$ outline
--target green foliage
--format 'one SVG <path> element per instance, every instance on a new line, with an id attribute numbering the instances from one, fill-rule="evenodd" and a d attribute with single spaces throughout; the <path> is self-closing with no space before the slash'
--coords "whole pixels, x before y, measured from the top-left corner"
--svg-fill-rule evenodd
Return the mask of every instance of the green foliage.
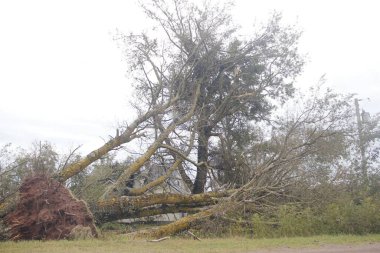
<path id="1" fill-rule="evenodd" d="M 353 200 L 344 199 L 338 202 L 328 204 L 323 211 L 318 210 L 308 207 L 304 208 L 294 205 L 285 205 L 281 206 L 273 215 L 271 219 L 264 215 L 255 214 L 251 217 L 254 225 L 254 236 L 259 238 L 266 237 L 280 237 L 307 236 L 325 234 L 357 234 L 380 233 L 380 202 L 369 197 L 361 201 L 357 202 Z"/>
<path id="2" fill-rule="evenodd" d="M 14 196 L 20 184 L 25 177 L 32 174 L 42 173 L 53 174 L 58 168 L 59 156 L 55 151 L 53 145 L 47 142 L 34 142 L 31 147 L 27 150 L 19 148 L 13 148 L 11 144 L 7 144 L 0 148 L 0 205 L 10 197 Z"/>
<path id="3" fill-rule="evenodd" d="M 278 215 L 279 224 L 278 229 L 278 234 L 281 236 L 309 236 L 315 234 L 317 234 L 315 230 L 316 230 L 315 226 L 317 217 L 313 214 L 311 208 L 306 208 L 300 211 L 298 209 L 296 206 L 284 205 L 279 208 Z"/>
<path id="4" fill-rule="evenodd" d="M 103 231 L 105 232 L 110 231 L 115 231 L 119 233 L 123 233 L 127 232 L 127 228 L 124 224 L 116 222 L 109 222 L 102 224 L 100 228 L 102 232 Z"/>
<path id="5" fill-rule="evenodd" d="M 299 236 L 309 236 L 317 234 L 320 234 L 316 225 L 318 220 L 318 216 L 314 215 L 311 209 L 307 208 L 300 210 L 297 206 L 287 205 L 283 205 L 273 214 L 271 219 L 264 215 L 254 214 L 252 218 L 253 225 L 254 229 L 254 234 L 256 238 L 290 237 Z"/>
<path id="6" fill-rule="evenodd" d="M 255 237 L 266 238 L 270 237 L 269 238 L 274 236 L 273 231 L 274 231 L 274 227 L 277 224 L 269 222 L 267 218 L 266 220 L 263 216 L 256 213 L 252 216 L 252 220 L 253 224 L 254 232 Z"/>
<path id="7" fill-rule="evenodd" d="M 372 233 L 376 233 L 380 231 L 380 213 L 377 211 L 380 210 L 380 201 L 375 201 L 371 198 L 367 198 L 357 203 L 353 200 L 349 201 L 342 201 L 337 203 L 333 203 L 327 206 L 326 211 L 322 215 L 324 230 L 329 233 L 337 234 L 341 233 L 360 234 Z"/>

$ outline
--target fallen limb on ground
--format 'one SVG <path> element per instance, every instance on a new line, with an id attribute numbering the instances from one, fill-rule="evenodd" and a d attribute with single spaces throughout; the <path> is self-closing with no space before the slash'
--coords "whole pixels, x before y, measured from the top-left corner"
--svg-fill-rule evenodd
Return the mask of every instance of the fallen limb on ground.
<path id="1" fill-rule="evenodd" d="M 195 235 L 195 234 L 190 231 L 187 231 L 187 233 L 193 237 L 195 241 L 196 240 L 201 241 L 201 239 Z"/>
<path id="2" fill-rule="evenodd" d="M 166 237 L 165 237 L 153 240 L 147 240 L 147 242 L 160 242 L 171 238 L 168 236 Z"/>

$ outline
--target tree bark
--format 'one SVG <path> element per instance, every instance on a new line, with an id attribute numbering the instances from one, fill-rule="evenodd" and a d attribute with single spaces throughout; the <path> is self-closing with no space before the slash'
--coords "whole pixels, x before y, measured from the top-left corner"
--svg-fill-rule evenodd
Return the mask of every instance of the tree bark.
<path id="1" fill-rule="evenodd" d="M 141 218 L 158 215 L 174 213 L 183 213 L 192 214 L 204 211 L 204 207 L 179 206 L 177 205 L 165 206 L 167 205 L 162 205 L 146 208 L 131 210 L 120 212 L 97 211 L 94 214 L 99 221 L 104 222 L 108 222 L 123 219 L 128 219 Z"/>
<path id="2" fill-rule="evenodd" d="M 158 229 L 153 229 L 149 230 L 141 231 L 136 234 L 137 237 L 152 237 L 159 238 L 168 235 L 172 235 L 190 228 L 193 222 L 210 217 L 214 214 L 216 210 L 214 208 L 210 208 L 212 209 L 205 210 L 192 215 L 187 216 L 167 225 L 160 226 Z"/>
<path id="3" fill-rule="evenodd" d="M 207 179 L 207 174 L 208 148 L 208 144 L 211 132 L 211 128 L 207 125 L 202 125 L 198 131 L 198 151 L 197 155 L 198 157 L 198 163 L 196 177 L 195 179 L 193 188 L 192 193 L 195 194 L 203 193 L 204 192 Z M 203 121 L 204 123 L 205 124 L 207 123 Z"/>
<path id="4" fill-rule="evenodd" d="M 231 193 L 231 191 L 226 191 L 222 192 L 211 192 L 199 194 L 186 195 L 167 193 L 137 196 L 124 196 L 117 198 L 116 197 L 108 199 L 100 200 L 97 205 L 100 210 L 112 212 L 125 212 L 129 210 L 134 210 L 140 208 L 149 207 L 155 205 L 193 205 L 194 207 L 199 206 L 209 205 L 217 203 L 218 199 L 224 197 L 228 197 Z"/>

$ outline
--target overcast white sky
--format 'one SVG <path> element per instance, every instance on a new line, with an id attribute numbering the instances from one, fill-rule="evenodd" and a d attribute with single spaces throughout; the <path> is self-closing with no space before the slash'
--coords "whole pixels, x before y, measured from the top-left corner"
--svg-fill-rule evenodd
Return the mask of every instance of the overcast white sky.
<path id="1" fill-rule="evenodd" d="M 146 26 L 146 20 L 134 1 L 102 0 L 67 0 L 63 1 L 47 0 L 0 0 L 0 145 L 10 142 L 17 146 L 27 147 L 35 140 L 47 140 L 55 144 L 58 149 L 67 151 L 71 147 L 83 144 L 81 151 L 85 153 L 99 146 L 109 134 L 114 134 L 114 128 L 119 121 L 132 120 L 128 102 L 132 89 L 126 74 L 126 65 L 122 53 L 113 39 L 116 29 L 123 31 L 138 31 Z M 326 73 L 327 85 L 341 92 L 357 93 L 359 98 L 366 99 L 361 103 L 370 113 L 380 112 L 380 17 L 379 12 L 380 2 L 367 0 L 355 1 L 299 1 L 273 0 L 259 1 L 237 0 L 233 13 L 237 24 L 241 24 L 245 29 L 249 29 L 254 22 L 264 22 L 274 9 L 282 12 L 286 23 L 296 23 L 304 31 L 300 46 L 301 50 L 309 55 L 309 61 L 297 84 L 298 87 L 306 87 L 318 82 L 320 76 Z"/>

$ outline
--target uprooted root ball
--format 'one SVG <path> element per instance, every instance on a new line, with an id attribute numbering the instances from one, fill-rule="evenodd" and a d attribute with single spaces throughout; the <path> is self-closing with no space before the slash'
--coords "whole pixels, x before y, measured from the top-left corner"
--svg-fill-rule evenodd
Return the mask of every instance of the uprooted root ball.
<path id="1" fill-rule="evenodd" d="M 20 198 L 18 203 L 16 209 L 5 217 L 5 221 L 10 230 L 10 240 L 19 240 L 64 239 L 69 236 L 73 229 L 79 225 L 90 229 L 92 236 L 97 237 L 98 235 L 94 222 L 93 216 L 87 207 L 86 203 L 75 198 L 67 188 L 57 181 L 45 175 L 36 175 L 25 180 L 22 184 L 19 190 Z"/>

